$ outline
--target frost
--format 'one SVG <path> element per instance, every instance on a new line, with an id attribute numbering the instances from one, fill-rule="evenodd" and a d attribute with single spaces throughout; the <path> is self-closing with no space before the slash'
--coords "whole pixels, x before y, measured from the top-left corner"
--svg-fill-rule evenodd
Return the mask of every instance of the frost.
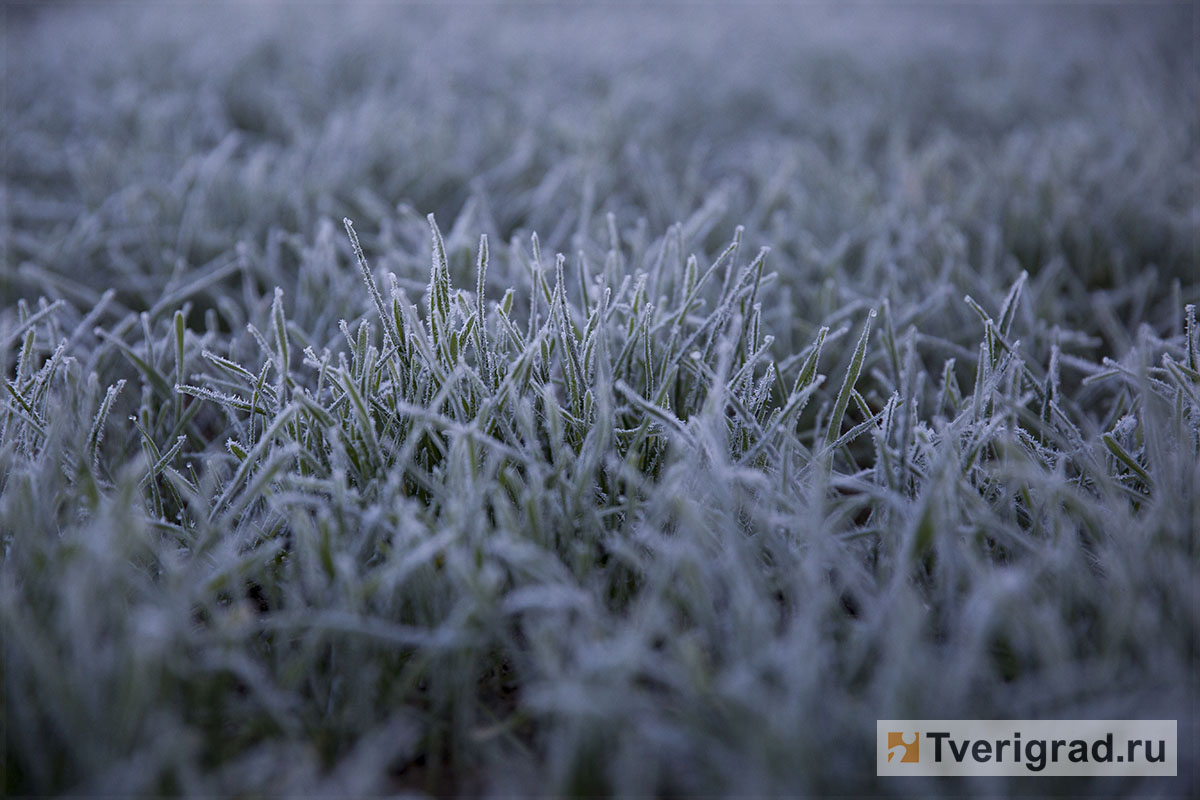
<path id="1" fill-rule="evenodd" d="M 877 718 L 1149 717 L 1179 719 L 1182 743 L 1194 740 L 1195 525 L 1200 449 L 1196 260 L 1196 55 L 1185 5 L 823 8 L 812 4 L 615 8 L 364 3 L 291 7 L 286 27 L 266 5 L 16 4 L 7 8 L 0 331 L 0 630 L 7 720 L 4 794 L 206 795 L 888 795 L 912 789 L 877 781 L 869 765 Z M 1078 782 L 1077 795 L 1171 793 L 1158 784 Z"/>

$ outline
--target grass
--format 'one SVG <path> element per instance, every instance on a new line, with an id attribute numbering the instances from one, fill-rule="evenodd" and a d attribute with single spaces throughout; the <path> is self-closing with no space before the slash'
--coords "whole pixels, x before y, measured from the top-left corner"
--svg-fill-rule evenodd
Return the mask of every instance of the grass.
<path id="1" fill-rule="evenodd" d="M 0 405 L 0 616 L 6 794 L 371 795 L 390 793 L 693 795 L 1036 793 L 1185 795 L 1193 791 L 1200 459 L 1200 331 L 1197 327 L 1197 84 L 1191 8 L 914 9 L 759 8 L 734 20 L 718 5 L 681 24 L 669 8 L 634 11 L 364 5 L 341 11 L 314 5 L 286 26 L 261 9 L 7 8 L 1 354 L 6 390 Z M 892 781 L 873 775 L 876 718 L 1178 718 L 1182 772 L 1176 780 Z"/>

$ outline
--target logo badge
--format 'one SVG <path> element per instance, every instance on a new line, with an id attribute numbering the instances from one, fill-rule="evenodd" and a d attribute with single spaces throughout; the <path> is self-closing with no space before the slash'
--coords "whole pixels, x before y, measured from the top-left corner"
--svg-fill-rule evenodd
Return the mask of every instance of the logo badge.
<path id="1" fill-rule="evenodd" d="M 890 764 L 899 755 L 898 763 L 919 763 L 919 733 L 907 733 L 889 731 L 887 735 L 887 759 Z"/>
<path id="2" fill-rule="evenodd" d="M 931 777 L 936 776 L 1179 776 L 1178 720 L 876 720 L 876 775 L 883 776 Z"/>

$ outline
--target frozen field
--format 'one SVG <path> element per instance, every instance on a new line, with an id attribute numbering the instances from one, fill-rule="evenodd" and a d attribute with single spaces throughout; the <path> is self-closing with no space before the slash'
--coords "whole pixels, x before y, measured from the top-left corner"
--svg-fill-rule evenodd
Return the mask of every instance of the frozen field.
<path id="1" fill-rule="evenodd" d="M 4 4 L 0 296 L 0 571 L 1 785 L 5 795 L 375 796 L 385 794 L 696 796 L 1015 794 L 1185 796 L 1200 791 L 1196 664 L 1200 619 L 1200 255 L 1200 89 L 1196 6 L 695 4 L 33 3 Z M 1181 775 L 1174 779 L 889 780 L 875 777 L 876 719 L 1177 718 Z"/>

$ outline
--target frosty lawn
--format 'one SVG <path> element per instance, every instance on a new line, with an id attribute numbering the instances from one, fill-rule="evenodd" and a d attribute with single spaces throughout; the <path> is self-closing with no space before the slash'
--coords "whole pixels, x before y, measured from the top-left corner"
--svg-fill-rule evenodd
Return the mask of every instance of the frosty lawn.
<path id="1" fill-rule="evenodd" d="M 750 7 L 574 10 L 552 7 L 314 6 L 203 6 L 12 9 L 5 33 L 0 506 L 4 785 L 7 794 L 639 794 L 1187 793 L 1194 789 L 1200 425 L 1198 117 L 1194 11 L 1186 6 L 905 10 Z M 873 776 L 876 718 L 1178 718 L 1182 776 L 1173 782 L 893 783 Z"/>

